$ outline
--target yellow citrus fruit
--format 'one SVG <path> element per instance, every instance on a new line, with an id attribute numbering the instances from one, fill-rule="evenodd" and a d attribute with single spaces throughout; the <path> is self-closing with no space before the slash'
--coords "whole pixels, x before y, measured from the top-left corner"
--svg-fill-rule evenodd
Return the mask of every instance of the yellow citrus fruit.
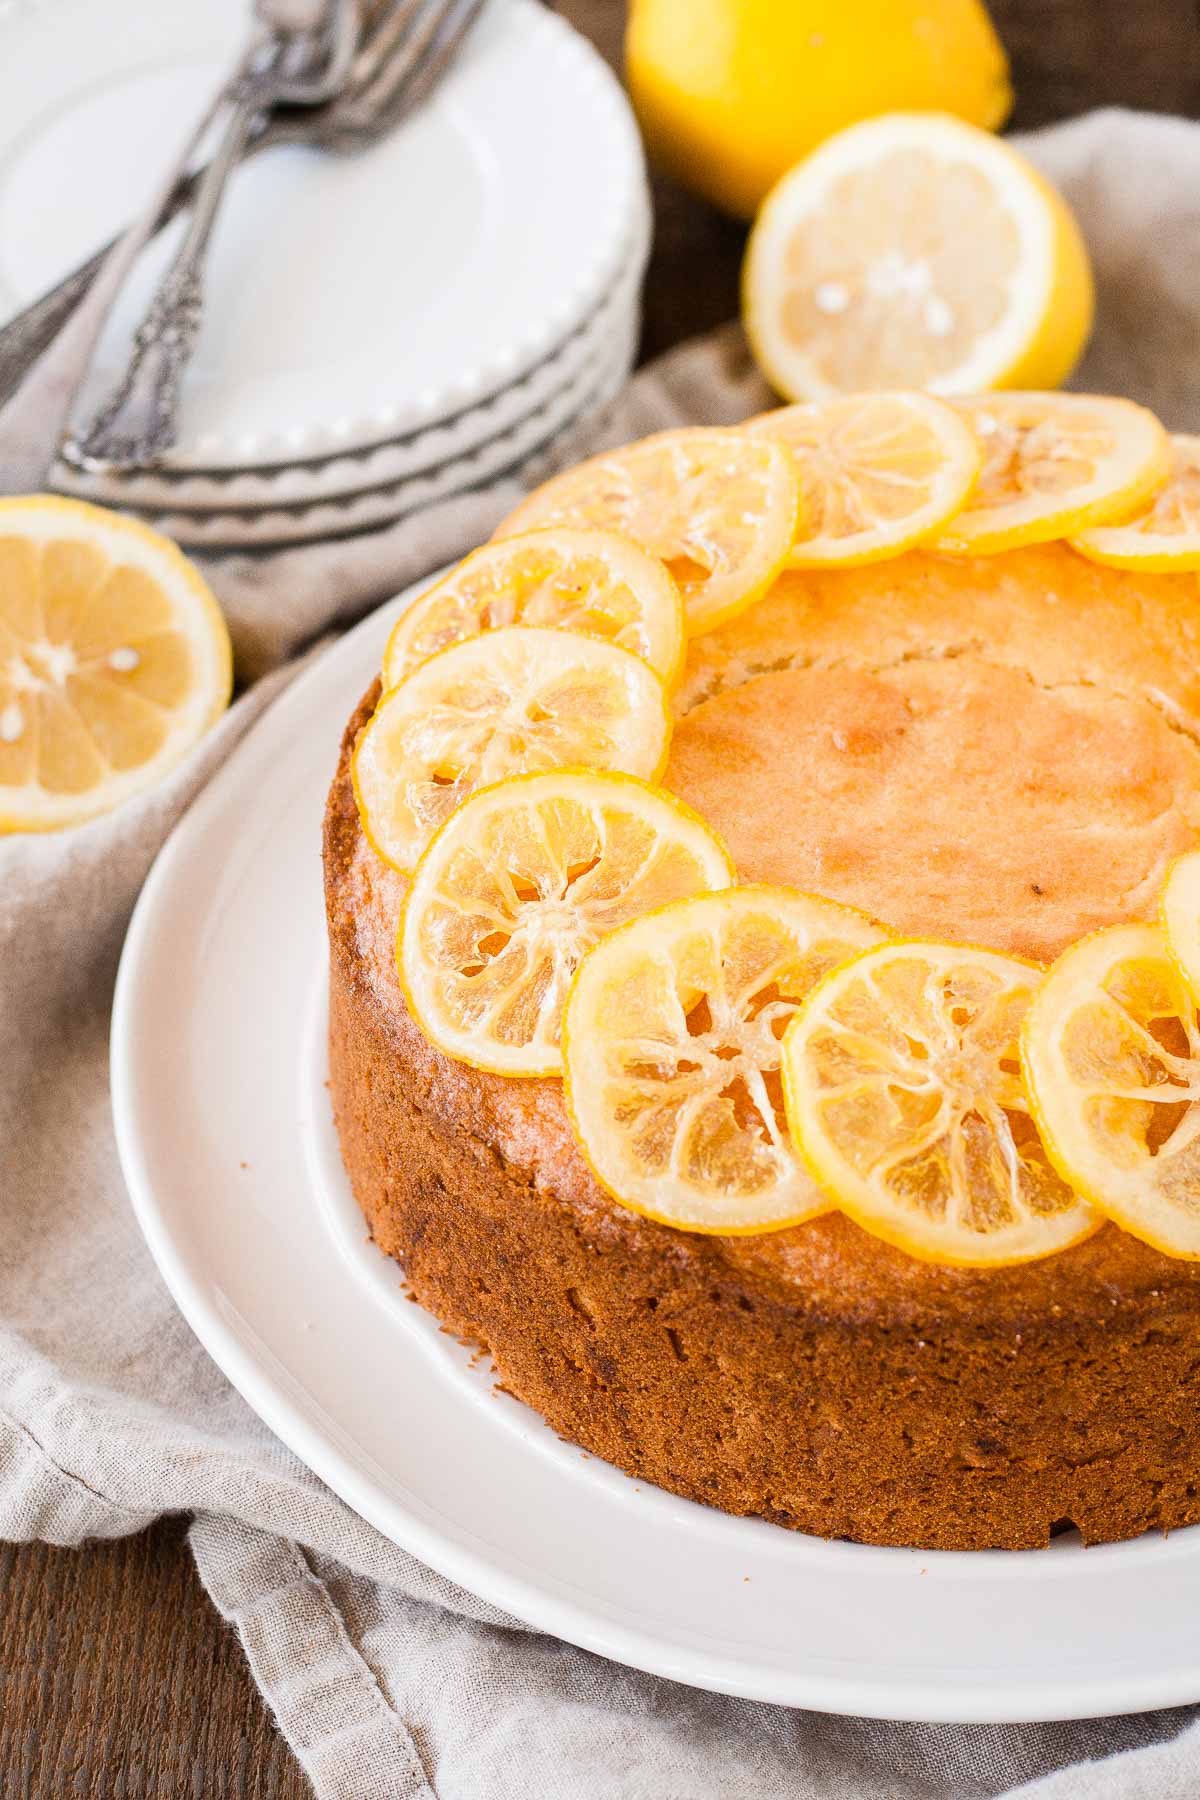
<path id="1" fill-rule="evenodd" d="M 735 875 L 727 852 L 703 821 L 673 797 L 628 775 L 572 770 L 514 777 L 475 794 L 439 829 L 417 866 L 405 905 L 397 946 L 398 969 L 414 1017 L 435 1046 L 476 1067 L 512 1077 L 561 1074 L 560 1019 L 570 980 L 583 956 L 599 938 L 629 919 L 675 899 L 731 885 Z"/>
<path id="2" fill-rule="evenodd" d="M 1160 900 L 1160 914 L 1169 952 L 1191 992 L 1200 1000 L 1200 851 L 1192 851 L 1176 859 L 1169 870 Z"/>
<path id="3" fill-rule="evenodd" d="M 105 812 L 158 782 L 194 745 L 227 706 L 231 689 L 231 650 L 225 623 L 204 580 L 173 544 L 145 526 L 103 509 L 49 495 L 0 500 L 0 832 L 43 831 L 73 825 Z"/>
<path id="4" fill-rule="evenodd" d="M 856 125 L 829 140 L 782 179 L 766 200 L 750 235 L 743 275 L 743 316 L 754 353 L 767 378 L 787 399 L 802 400 L 876 388 L 921 389 L 947 395 L 999 387 L 1058 387 L 1076 363 L 1091 329 L 1093 283 L 1082 237 L 1063 200 L 1017 151 L 990 135 L 943 114 L 894 113 Z"/>
<path id="5" fill-rule="evenodd" d="M 524 625 L 574 631 L 610 641 L 644 658 L 669 686 L 679 677 L 685 651 L 682 604 L 671 577 L 660 562 L 628 540 L 609 532 L 561 529 L 545 530 L 481 547 L 425 591 L 399 618 L 388 640 L 383 663 L 383 686 L 389 690 L 430 656 L 462 640 L 501 627 Z"/>
<path id="6" fill-rule="evenodd" d="M 624 535 L 666 564 L 682 595 L 688 634 L 706 631 L 738 614 L 763 592 L 782 565 L 797 532 L 798 480 L 787 452 L 763 438 L 718 429 L 690 428 L 660 433 L 618 450 L 604 453 L 558 475 L 529 495 L 497 530 L 501 538 L 547 526 L 600 527 Z"/>
<path id="7" fill-rule="evenodd" d="M 934 548 L 955 554 L 984 554 L 1075 535 L 1083 528 L 1126 517 L 1143 504 L 1165 481 L 1170 468 L 1170 442 L 1161 424 L 1150 411 L 1122 398 L 1089 395 L 1032 392 L 988 395 L 954 402 L 981 441 L 984 462 L 970 502 L 936 536 Z"/>
<path id="8" fill-rule="evenodd" d="M 981 0 L 750 0 L 632 0 L 627 40 L 627 72 L 631 94 L 651 155 L 680 180 L 727 210 L 748 218 L 779 177 L 820 141 L 854 121 L 891 110 L 943 108 L 990 129 L 1001 126 L 1013 103 L 1006 59 Z"/>
<path id="9" fill-rule="evenodd" d="M 913 1255 L 948 1264 L 994 1266 L 1045 1257 L 1087 1236 L 1100 1221 L 1051 1165 L 1034 1124 L 1019 1062 L 1019 1027 L 1042 978 L 1037 968 L 986 950 L 910 940 L 871 949 L 827 975 L 801 1007 L 785 1036 L 782 1063 L 787 1115 L 796 1145 L 836 1204 L 867 1230 Z"/>
<path id="10" fill-rule="evenodd" d="M 412 869 L 435 831 L 472 792 L 517 774 L 574 766 L 621 771 L 653 781 L 666 762 L 671 725 L 663 684 L 644 661 L 614 644 L 561 631 L 515 625 L 455 644 L 424 663 L 384 697 L 358 740 L 352 763 L 354 787 L 366 836 L 385 861 L 402 870 Z"/>
<path id="11" fill-rule="evenodd" d="M 779 1083 L 780 1039 L 800 1000 L 833 965 L 887 935 L 863 915 L 828 900 L 769 887 L 739 887 L 678 902 L 625 925 L 602 940 L 583 960 L 572 984 L 563 1020 L 566 1097 L 576 1133 L 597 1178 L 622 1204 L 660 1221 L 689 1230 L 735 1234 L 776 1230 L 828 1209 L 829 1202 L 797 1159 L 789 1141 Z"/>
<path id="12" fill-rule="evenodd" d="M 1115 567 L 1150 572 L 1200 569 L 1200 435 L 1174 434 L 1170 437 L 1171 465 L 1166 481 L 1134 515 L 1117 524 L 1096 526 L 1071 539 L 1074 548 L 1092 560 Z"/>
<path id="13" fill-rule="evenodd" d="M 800 534 L 787 560 L 791 566 L 855 565 L 890 558 L 928 537 L 962 508 L 979 472 L 981 457 L 977 440 L 967 424 L 949 405 L 923 393 L 877 392 L 782 408 L 751 421 L 746 428 L 785 445 L 796 461 L 800 482 Z"/>
<path id="14" fill-rule="evenodd" d="M 1022 1057 L 1035 1114 L 1045 1145 L 1062 1177 L 1098 1209 L 1130 1233 L 1171 1256 L 1200 1259 L 1200 1041 L 1195 998 L 1181 978 L 1158 925 L 1132 924 L 1102 929 L 1072 946 L 1054 964 L 1027 1015 L 1022 1034 Z"/>

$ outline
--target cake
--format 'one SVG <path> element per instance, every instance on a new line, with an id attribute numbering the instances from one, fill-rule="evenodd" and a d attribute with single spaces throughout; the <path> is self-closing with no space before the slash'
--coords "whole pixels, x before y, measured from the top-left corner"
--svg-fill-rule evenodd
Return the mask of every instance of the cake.
<path id="1" fill-rule="evenodd" d="M 762 1236 L 707 1236 L 671 1228 L 626 1209 L 601 1188 L 575 1140 L 557 1080 L 510 1080 L 451 1060 L 431 1044 L 409 1012 L 396 971 L 394 942 L 407 880 L 374 852 L 361 827 L 349 757 L 379 695 L 376 684 L 348 724 L 326 814 L 324 856 L 330 944 L 330 1079 L 337 1129 L 351 1185 L 378 1248 L 399 1261 L 413 1296 L 450 1330 L 492 1356 L 501 1386 L 536 1410 L 557 1433 L 636 1477 L 700 1502 L 821 1536 L 943 1549 L 1034 1548 L 1071 1525 L 1091 1544 L 1200 1519 L 1200 1264 L 1161 1253 L 1111 1224 L 1056 1256 L 1001 1269 L 950 1267 L 908 1256 L 835 1212 Z M 1051 542 L 976 559 L 912 550 L 876 567 L 785 572 L 753 608 L 690 644 L 664 786 L 694 806 L 726 840 L 742 881 L 785 884 L 856 905 L 905 934 L 932 935 L 1048 962 L 1082 934 L 1122 921 L 1153 918 L 1166 866 L 1200 836 L 1200 598 L 1193 575 L 1121 573 Z"/>

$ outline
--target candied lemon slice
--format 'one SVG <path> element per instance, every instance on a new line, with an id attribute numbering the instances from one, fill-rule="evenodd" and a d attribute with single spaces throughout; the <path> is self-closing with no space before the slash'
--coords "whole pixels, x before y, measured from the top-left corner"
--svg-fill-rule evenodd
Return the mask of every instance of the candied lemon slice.
<path id="1" fill-rule="evenodd" d="M 601 454 L 555 477 L 532 493 L 498 529 L 497 538 L 550 526 L 601 527 L 624 535 L 666 564 L 682 595 L 688 634 L 707 631 L 738 614 L 765 590 L 783 563 L 797 532 L 798 481 L 793 462 L 783 449 L 763 438 L 725 430 L 693 428 L 663 432 L 622 449 Z"/>
<path id="2" fill-rule="evenodd" d="M 932 534 L 963 506 L 979 472 L 981 456 L 973 431 L 951 407 L 925 394 L 871 393 L 779 409 L 751 421 L 746 428 L 784 444 L 795 458 L 800 480 L 800 534 L 787 559 L 791 566 L 855 565 L 892 557 Z"/>
<path id="3" fill-rule="evenodd" d="M 1091 273 L 1083 240 L 1066 204 L 1023 156 L 990 134 L 942 114 L 894 112 L 860 122 L 834 135 L 780 179 L 763 205 L 750 236 L 743 273 L 743 318 L 755 355 L 767 377 L 783 396 L 799 401 L 876 388 L 919 389 L 947 395 L 997 387 L 1056 387 L 1066 378 L 1086 342 L 1094 309 Z"/>
<path id="4" fill-rule="evenodd" d="M 1162 485 L 1170 469 L 1170 441 L 1155 415 L 1130 401 L 1106 396 L 1030 392 L 993 394 L 953 402 L 980 438 L 984 461 L 971 501 L 937 535 L 933 547 L 950 553 L 983 554 L 1075 535 L 1085 528 L 1129 516 Z"/>
<path id="5" fill-rule="evenodd" d="M 365 833 L 382 858 L 401 870 L 412 869 L 434 832 L 472 792 L 516 774 L 574 766 L 623 771 L 652 781 L 664 768 L 672 725 L 662 682 L 642 659 L 612 644 L 559 631 L 517 625 L 461 642 L 435 655 L 384 697 L 358 740 L 352 764 L 354 786 Z"/>
<path id="6" fill-rule="evenodd" d="M 949 1264 L 991 1266 L 1042 1258 L 1087 1236 L 1099 1223 L 1098 1215 L 1075 1195 L 1050 1162 L 1034 1123 L 1019 1064 L 1018 1031 L 1041 978 L 1040 970 L 1001 954 L 913 940 L 867 951 L 827 976 L 803 1004 L 784 1038 L 782 1066 L 787 1115 L 796 1146 L 834 1202 L 867 1230 L 917 1257 Z"/>
<path id="7" fill-rule="evenodd" d="M 1176 859 L 1170 867 L 1161 897 L 1160 912 L 1169 952 L 1192 993 L 1200 1000 L 1200 851 L 1192 851 Z"/>
<path id="8" fill-rule="evenodd" d="M 473 795 L 436 834 L 415 871 L 398 936 L 398 967 L 413 1015 L 435 1046 L 478 1068 L 516 1077 L 561 1074 L 561 1015 L 570 980 L 586 950 L 615 926 L 669 901 L 731 885 L 735 875 L 726 850 L 701 819 L 673 797 L 630 776 L 575 770 L 516 777 Z"/>
<path id="9" fill-rule="evenodd" d="M 1027 1016 L 1022 1033 L 1022 1057 L 1036 1117 L 1047 1150 L 1065 1180 L 1126 1231 L 1171 1256 L 1200 1259 L 1200 1041 L 1196 999 L 1182 979 L 1158 925 L 1136 924 L 1106 927 L 1070 947 L 1052 967 Z"/>
<path id="10" fill-rule="evenodd" d="M 604 939 L 584 958 L 571 988 L 563 1023 L 566 1097 L 578 1139 L 599 1180 L 622 1204 L 665 1223 L 692 1230 L 733 1234 L 775 1230 L 827 1210 L 830 1203 L 795 1156 L 788 1137 L 779 1082 L 780 1039 L 800 1000 L 833 965 L 888 935 L 865 916 L 828 900 L 770 887 L 740 887 L 679 902 L 633 921 Z"/>
<path id="11" fill-rule="evenodd" d="M 539 531 L 481 547 L 439 580 L 400 616 L 389 638 L 383 661 L 383 688 L 392 688 L 428 657 L 460 641 L 497 628 L 521 624 L 572 631 L 607 640 L 642 657 L 670 687 L 678 677 L 685 651 L 682 603 L 674 583 L 661 562 L 614 532 L 563 529 Z"/>
<path id="12" fill-rule="evenodd" d="M 45 831 L 73 825 L 108 811 L 159 781 L 186 754 L 226 707 L 232 689 L 229 635 L 215 601 L 196 569 L 169 540 L 139 523 L 104 509 L 49 495 L 0 500 L 0 832 Z"/>
<path id="13" fill-rule="evenodd" d="M 1200 569 L 1200 435 L 1174 434 L 1170 436 L 1171 466 L 1165 485 L 1135 514 L 1120 524 L 1095 527 L 1072 538 L 1073 547 L 1092 560 L 1120 568 L 1153 572 Z"/>

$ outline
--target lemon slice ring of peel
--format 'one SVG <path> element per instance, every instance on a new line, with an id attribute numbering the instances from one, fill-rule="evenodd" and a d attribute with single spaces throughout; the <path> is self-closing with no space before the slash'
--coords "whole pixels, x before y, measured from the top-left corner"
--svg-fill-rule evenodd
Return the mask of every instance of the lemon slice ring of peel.
<path id="1" fill-rule="evenodd" d="M 660 561 L 613 532 L 564 529 L 538 531 L 483 546 L 464 559 L 405 609 L 391 632 L 383 659 L 383 687 L 393 688 L 428 657 L 460 641 L 497 628 L 520 625 L 575 631 L 609 641 L 644 658 L 670 688 L 681 672 L 685 650 L 683 609 L 675 584 Z"/>
<path id="2" fill-rule="evenodd" d="M 1167 949 L 1189 989 L 1200 1001 L 1200 849 L 1178 857 L 1171 865 L 1160 898 L 1160 915 L 1167 942 Z"/>
<path id="3" fill-rule="evenodd" d="M 1200 1259 L 1200 1039 L 1195 1000 L 1168 953 L 1163 931 L 1153 924 L 1106 927 L 1073 945 L 1053 964 L 1022 1031 L 1022 1057 L 1037 1119 L 1046 1147 L 1064 1179 L 1125 1231 L 1174 1257 Z"/>
<path id="4" fill-rule="evenodd" d="M 867 951 L 828 975 L 804 1002 L 784 1037 L 782 1070 L 788 1120 L 796 1145 L 832 1201 L 868 1231 L 916 1257 L 949 1264 L 995 1266 L 1045 1257 L 1091 1234 L 1101 1219 L 1052 1168 L 1034 1123 L 1019 1063 L 1018 1029 L 1042 978 L 1039 970 L 1003 955 L 956 946 L 909 940 Z"/>
<path id="5" fill-rule="evenodd" d="M 573 766 L 621 771 L 653 782 L 665 766 L 672 724 L 662 682 L 642 659 L 610 643 L 562 631 L 515 625 L 452 645 L 423 664 L 383 699 L 359 738 L 352 760 L 353 784 L 366 836 L 385 861 L 402 870 L 412 869 L 434 832 L 473 791 L 516 774 Z"/>
<path id="6" fill-rule="evenodd" d="M 1171 464 L 1170 440 L 1154 414 L 1130 401 L 1110 396 L 1029 392 L 992 394 L 953 402 L 980 440 L 984 458 L 977 485 L 966 507 L 948 522 L 932 543 L 935 549 L 957 554 L 984 554 L 1075 535 L 1084 529 L 1125 517 L 1144 504 L 1167 479 Z"/>
<path id="7" fill-rule="evenodd" d="M 563 1022 L 566 1103 L 579 1141 L 598 1180 L 621 1204 L 658 1221 L 693 1231 L 743 1234 L 776 1230 L 828 1210 L 829 1203 L 790 1147 L 779 1084 L 780 1039 L 800 1000 L 832 965 L 887 935 L 862 914 L 833 902 L 784 889 L 747 886 L 681 901 L 629 923 L 602 940 L 582 961 L 570 991 Z"/>
<path id="8" fill-rule="evenodd" d="M 1171 434 L 1171 469 L 1166 481 L 1140 511 L 1120 524 L 1093 527 L 1071 539 L 1072 547 L 1093 561 L 1124 569 L 1158 572 L 1200 569 L 1200 435 Z"/>
<path id="9" fill-rule="evenodd" d="M 851 395 L 828 401 L 779 409 L 751 421 L 745 429 L 783 444 L 795 459 L 800 481 L 800 534 L 787 559 L 793 567 L 852 566 L 892 557 L 932 535 L 964 506 L 982 464 L 978 441 L 966 422 L 947 404 L 924 394 L 895 392 Z"/>
<path id="10" fill-rule="evenodd" d="M 619 450 L 604 453 L 563 472 L 534 491 L 497 530 L 498 539 L 545 527 L 595 527 L 621 533 L 666 564 L 682 595 L 687 633 L 705 632 L 736 616 L 763 593 L 785 561 L 797 531 L 798 483 L 794 464 L 781 446 L 745 433 L 719 429 L 689 428 L 659 433 Z"/>
<path id="11" fill-rule="evenodd" d="M 208 586 L 173 544 L 148 528 L 104 509 L 55 496 L 0 499 L 0 833 L 58 829 L 92 819 L 151 787 L 182 759 L 224 711 L 231 692 L 232 662 L 228 632 Z"/>
<path id="12" fill-rule="evenodd" d="M 515 777 L 472 795 L 443 825 L 420 860 L 406 899 L 397 942 L 398 973 L 413 1015 L 429 1039 L 447 1054 L 478 1068 L 512 1077 L 562 1074 L 561 1017 L 568 987 L 582 957 L 600 937 L 631 919 L 675 899 L 731 885 L 735 874 L 726 850 L 702 819 L 673 797 L 630 776 L 573 770 Z"/>

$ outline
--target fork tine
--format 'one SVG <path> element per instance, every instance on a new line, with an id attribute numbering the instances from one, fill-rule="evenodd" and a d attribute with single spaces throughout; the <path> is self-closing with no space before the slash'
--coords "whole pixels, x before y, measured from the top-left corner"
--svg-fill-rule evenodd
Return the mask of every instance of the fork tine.
<path id="1" fill-rule="evenodd" d="M 392 123 L 392 109 L 437 42 L 449 16 L 455 12 L 462 0 L 419 0 L 416 6 L 408 5 L 407 29 L 395 47 L 378 68 L 376 75 L 363 86 L 354 97 L 356 106 L 372 117 L 388 124 Z"/>
<path id="2" fill-rule="evenodd" d="M 427 0 L 374 0 L 367 14 L 359 49 L 352 65 L 347 87 L 352 92 L 359 90 L 372 80 L 403 41 L 415 16 L 419 14 Z"/>
<path id="3" fill-rule="evenodd" d="M 422 60 L 413 70 L 397 97 L 398 107 L 390 116 L 390 123 L 394 124 L 408 116 L 421 105 L 440 80 L 454 59 L 483 6 L 485 0 L 451 0 L 451 4 L 446 7 L 442 23 Z"/>

